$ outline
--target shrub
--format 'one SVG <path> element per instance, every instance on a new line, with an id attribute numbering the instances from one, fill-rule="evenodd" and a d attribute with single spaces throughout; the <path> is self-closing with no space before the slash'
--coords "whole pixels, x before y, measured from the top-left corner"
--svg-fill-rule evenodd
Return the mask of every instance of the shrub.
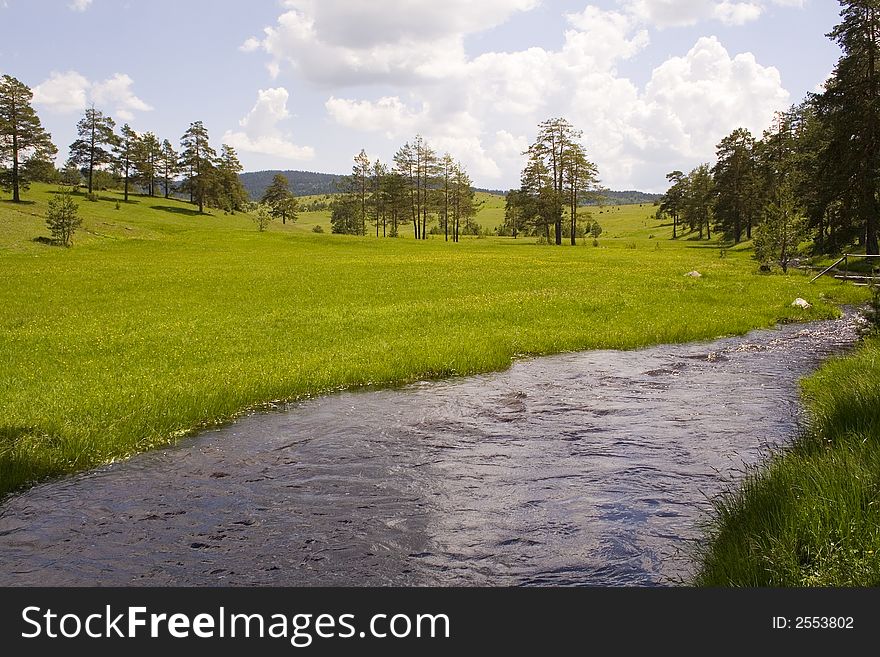
<path id="1" fill-rule="evenodd" d="M 312 232 L 317 233 L 324 233 L 324 231 L 323 227 L 319 224 L 320 225 L 315 225 L 312 230 Z"/>
<path id="2" fill-rule="evenodd" d="M 67 246 L 71 246 L 73 234 L 83 221 L 78 215 L 78 206 L 73 200 L 73 196 L 70 191 L 62 190 L 49 201 L 46 223 L 55 242 Z"/>

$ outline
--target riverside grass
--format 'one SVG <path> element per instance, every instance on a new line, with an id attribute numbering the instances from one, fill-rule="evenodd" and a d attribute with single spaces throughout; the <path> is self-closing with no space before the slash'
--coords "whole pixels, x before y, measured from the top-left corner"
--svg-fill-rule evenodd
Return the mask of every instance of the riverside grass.
<path id="1" fill-rule="evenodd" d="M 298 399 L 348 387 L 395 384 L 506 368 L 518 356 L 598 348 L 630 349 L 657 343 L 690 341 L 740 333 L 777 322 L 826 318 L 838 314 L 834 302 L 861 302 L 864 293 L 826 278 L 810 286 L 803 274 L 760 275 L 748 251 L 738 247 L 721 256 L 717 244 L 671 239 L 671 228 L 650 220 L 651 206 L 608 208 L 593 217 L 610 224 L 598 247 L 541 247 L 532 239 L 465 239 L 459 244 L 430 240 L 360 238 L 314 234 L 300 226 L 275 224 L 260 234 L 247 215 L 199 215 L 191 206 L 177 201 L 139 197 L 115 210 L 119 195 L 105 192 L 97 203 L 78 199 L 84 223 L 69 250 L 32 241 L 45 233 L 45 208 L 54 188 L 36 185 L 27 196 L 31 204 L 0 203 L 0 473 L 0 495 L 42 479 L 81 470 L 167 444 L 192 431 L 218 424 L 273 401 Z M 799 295 L 815 304 L 807 312 L 790 305 Z M 694 268 L 704 275 L 697 280 L 683 276 Z"/>
<path id="2" fill-rule="evenodd" d="M 771 456 L 761 468 L 753 470 L 737 488 L 715 500 L 716 512 L 708 535 L 712 538 L 698 554 L 700 569 L 694 583 L 705 586 L 826 586 L 849 587 L 880 586 L 880 334 L 866 338 L 858 351 L 849 356 L 833 359 L 803 381 L 804 398 L 812 420 L 808 429 L 789 449 Z"/>

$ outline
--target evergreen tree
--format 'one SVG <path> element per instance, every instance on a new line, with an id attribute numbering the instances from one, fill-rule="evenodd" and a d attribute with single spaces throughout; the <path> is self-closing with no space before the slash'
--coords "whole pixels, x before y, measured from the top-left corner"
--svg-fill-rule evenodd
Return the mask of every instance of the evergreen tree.
<path id="1" fill-rule="evenodd" d="M 360 226 L 358 234 L 366 235 L 366 220 L 368 212 L 368 200 L 371 184 L 370 178 L 371 174 L 371 163 L 365 151 L 362 149 L 358 155 L 354 158 L 354 165 L 352 171 L 352 185 L 358 197 L 359 208 L 358 219 Z"/>
<path id="2" fill-rule="evenodd" d="M 116 137 L 114 133 L 115 123 L 109 116 L 105 116 L 100 110 L 90 107 L 85 111 L 84 116 L 77 124 L 77 130 L 78 138 L 70 146 L 70 162 L 80 167 L 86 174 L 89 195 L 94 194 L 94 173 L 96 168 L 113 162 L 113 157 L 111 149 L 116 142 Z"/>
<path id="3" fill-rule="evenodd" d="M 216 151 L 209 144 L 208 132 L 200 120 L 191 124 L 181 139 L 180 165 L 188 173 L 184 187 L 190 192 L 190 202 L 198 205 L 200 214 L 204 212 L 204 207 L 213 183 L 212 176 L 214 172 L 213 162 L 217 156 Z"/>
<path id="4" fill-rule="evenodd" d="M 575 151 L 575 143 L 581 139 L 583 133 L 576 129 L 565 118 L 551 118 L 540 123 L 537 138 L 527 151 L 528 162 L 527 167 L 532 169 L 529 176 L 530 186 L 525 187 L 533 197 L 541 201 L 537 204 L 542 210 L 541 218 L 547 227 L 549 242 L 549 226 L 554 225 L 555 243 L 561 246 L 563 234 L 562 225 L 563 209 L 567 202 L 564 187 L 569 168 L 576 160 L 569 156 Z M 535 187 L 536 182 L 541 186 Z"/>
<path id="5" fill-rule="evenodd" d="M 138 141 L 134 153 L 134 159 L 138 182 L 148 196 L 153 197 L 160 177 L 162 154 L 162 146 L 155 134 L 147 131 Z"/>
<path id="6" fill-rule="evenodd" d="M 64 246 L 71 246 L 73 235 L 82 222 L 82 218 L 78 214 L 78 206 L 73 200 L 72 190 L 64 190 L 53 196 L 48 202 L 47 225 L 54 240 Z"/>
<path id="7" fill-rule="evenodd" d="M 243 209 L 248 204 L 248 195 L 238 175 L 244 170 L 233 147 L 223 143 L 221 153 L 216 165 L 219 190 L 219 204 L 226 211 L 232 214 Z"/>
<path id="8" fill-rule="evenodd" d="M 178 155 L 171 144 L 168 140 L 164 140 L 162 146 L 159 159 L 160 173 L 162 180 L 164 194 L 164 198 L 168 199 L 173 186 L 174 181 L 179 172 L 179 160 Z"/>
<path id="9" fill-rule="evenodd" d="M 755 149 L 755 139 L 748 130 L 741 128 L 734 131 L 719 143 L 716 150 L 717 162 L 712 170 L 715 192 L 714 215 L 718 228 L 726 239 L 738 243 L 742 240 L 744 232 L 747 239 L 751 239 L 752 228 L 760 211 L 760 198 L 754 153 Z"/>
<path id="10" fill-rule="evenodd" d="M 667 180 L 671 183 L 670 187 L 661 199 L 659 210 L 660 215 L 665 215 L 671 217 L 673 221 L 673 239 L 677 239 L 678 235 L 678 226 L 681 215 L 684 208 L 685 199 L 687 194 L 687 177 L 682 171 L 676 170 L 666 175 Z"/>
<path id="11" fill-rule="evenodd" d="M 682 217 L 692 231 L 695 230 L 699 231 L 699 238 L 703 239 L 705 233 L 706 239 L 711 239 L 711 231 L 714 191 L 714 184 L 709 164 L 702 164 L 696 168 L 689 174 L 687 184 L 687 192 L 684 199 Z"/>
<path id="12" fill-rule="evenodd" d="M 598 170 L 595 164 L 587 159 L 586 150 L 580 142 L 572 141 L 563 152 L 564 165 L 563 192 L 567 198 L 570 224 L 569 228 L 571 245 L 576 245 L 579 207 L 588 200 L 598 200 L 600 196 L 598 189 Z"/>
<path id="13" fill-rule="evenodd" d="M 520 190 L 511 190 L 506 194 L 505 203 L 505 216 L 503 228 L 506 234 L 508 233 L 515 239 L 525 229 L 528 212 L 529 199 L 528 194 Z"/>
<path id="14" fill-rule="evenodd" d="M 136 132 L 130 128 L 129 124 L 124 124 L 121 129 L 119 135 L 114 144 L 114 155 L 121 174 L 123 179 L 124 189 L 124 201 L 128 203 L 129 197 L 129 186 L 132 170 L 134 166 L 135 152 L 139 144 L 139 138 Z"/>
<path id="15" fill-rule="evenodd" d="M 764 221 L 757 228 L 754 241 L 755 258 L 766 264 L 778 263 L 785 274 L 792 259 L 797 255 L 799 246 L 809 238 L 808 222 L 802 210 L 796 203 L 792 189 L 788 183 L 783 183 L 776 191 L 772 200 L 766 208 Z"/>
<path id="16" fill-rule="evenodd" d="M 819 111 L 829 128 L 829 141 L 823 156 L 826 161 L 827 186 L 838 191 L 836 200 L 850 211 L 855 217 L 867 254 L 879 254 L 877 216 L 880 205 L 878 201 L 880 166 L 880 67 L 880 2 L 876 0 L 840 0 L 842 21 L 827 35 L 839 45 L 843 53 L 825 90 L 818 100 Z"/>
<path id="17" fill-rule="evenodd" d="M 297 203 L 295 198 L 290 190 L 288 179 L 282 174 L 275 174 L 272 183 L 266 190 L 261 198 L 260 203 L 266 205 L 270 210 L 275 218 L 281 218 L 284 225 L 289 217 L 292 221 L 296 221 L 297 215 Z"/>
<path id="18" fill-rule="evenodd" d="M 22 161 L 33 158 L 38 161 L 52 161 L 58 149 L 51 143 L 51 135 L 43 128 L 39 118 L 31 105 L 33 94 L 28 87 L 12 76 L 4 75 L 0 79 L 0 167 L 10 167 L 3 175 L 3 186 L 12 190 L 12 200 L 17 203 L 21 201 L 21 188 L 27 184 L 27 178 L 22 170 Z"/>

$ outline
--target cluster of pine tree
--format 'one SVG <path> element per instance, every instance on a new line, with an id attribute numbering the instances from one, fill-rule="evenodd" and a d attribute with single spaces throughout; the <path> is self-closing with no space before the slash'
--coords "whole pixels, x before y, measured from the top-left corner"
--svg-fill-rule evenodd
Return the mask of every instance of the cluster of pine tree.
<path id="1" fill-rule="evenodd" d="M 162 142 L 152 131 L 139 135 L 125 123 L 117 134 L 115 120 L 93 107 L 86 109 L 83 117 L 77 124 L 77 138 L 70 146 L 70 157 L 63 171 L 57 171 L 52 161 L 58 152 L 31 105 L 33 94 L 28 87 L 12 76 L 3 75 L 0 81 L 0 180 L 17 203 L 30 182 L 58 182 L 78 187 L 84 181 L 90 198 L 94 198 L 95 190 L 121 186 L 126 202 L 132 187 L 151 197 L 160 191 L 167 198 L 174 193 L 188 194 L 191 202 L 198 205 L 201 213 L 207 205 L 233 213 L 248 206 L 248 196 L 239 179 L 242 167 L 234 149 L 224 143 L 219 156 L 210 145 L 207 131 L 201 122 L 192 123 L 182 137 L 179 154 L 167 139 Z"/>
<path id="2" fill-rule="evenodd" d="M 443 234 L 446 240 L 458 241 L 462 234 L 479 234 L 479 226 L 472 221 L 478 207 L 471 180 L 463 166 L 448 153 L 441 156 L 419 135 L 412 142 L 404 144 L 394 155 L 394 166 L 390 167 L 379 160 L 372 162 L 363 149 L 354 159 L 352 174 L 341 180 L 339 194 L 335 196 L 331 204 L 331 228 L 334 233 L 366 235 L 370 224 L 377 236 L 397 237 L 402 227 L 411 223 L 415 239 L 426 239 L 429 232 Z"/>
<path id="3" fill-rule="evenodd" d="M 540 235 L 549 243 L 561 244 L 567 237 L 574 246 L 578 237 L 593 229 L 592 221 L 587 227 L 580 225 L 579 216 L 589 217 L 589 213 L 579 210 L 585 204 L 599 202 L 602 198 L 596 165 L 588 159 L 582 141 L 582 133 L 564 118 L 553 118 L 540 123 L 536 140 L 526 152 L 527 162 L 521 176 L 520 190 L 512 190 L 507 194 L 504 233 L 516 237 L 521 233 Z"/>
<path id="4" fill-rule="evenodd" d="M 834 253 L 854 243 L 870 254 L 878 254 L 878 231 L 877 216 L 880 205 L 880 18 L 880 4 L 875 0 L 842 0 L 841 22 L 829 35 L 841 48 L 843 53 L 823 92 L 809 95 L 803 102 L 777 114 L 773 126 L 757 140 L 747 129 L 737 129 L 718 143 L 714 167 L 703 163 L 688 174 L 675 170 L 666 176 L 672 185 L 661 200 L 659 216 L 672 218 L 675 238 L 684 227 L 710 239 L 713 228 L 733 243 L 754 238 L 757 258 L 767 262 L 777 261 L 785 268 L 800 243 L 810 240 L 816 253 Z"/>

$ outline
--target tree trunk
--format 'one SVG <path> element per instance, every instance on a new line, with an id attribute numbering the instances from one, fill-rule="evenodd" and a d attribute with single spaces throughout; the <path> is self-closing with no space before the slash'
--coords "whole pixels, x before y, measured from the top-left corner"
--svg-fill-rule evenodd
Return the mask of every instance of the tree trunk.
<path id="1" fill-rule="evenodd" d="M 12 178 L 13 186 L 13 202 L 18 203 L 21 201 L 20 196 L 19 163 L 18 131 L 16 126 L 13 132 L 13 146 L 12 150 L 13 154 Z"/>

